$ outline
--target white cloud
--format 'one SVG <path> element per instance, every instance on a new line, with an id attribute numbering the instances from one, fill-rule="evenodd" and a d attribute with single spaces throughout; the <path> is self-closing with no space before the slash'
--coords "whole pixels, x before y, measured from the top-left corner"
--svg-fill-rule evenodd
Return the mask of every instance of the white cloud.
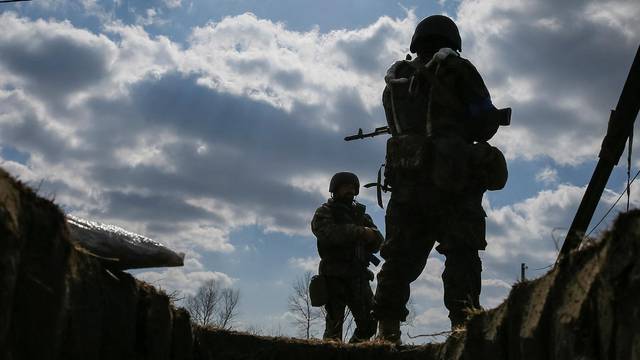
<path id="1" fill-rule="evenodd" d="M 535 179 L 536 181 L 541 182 L 547 185 L 550 184 L 556 183 L 558 180 L 558 174 L 557 170 L 550 167 L 545 167 L 536 174 Z"/>
<path id="2" fill-rule="evenodd" d="M 542 156 L 548 156 L 558 163 L 574 165 L 590 160 L 596 155 L 606 128 L 609 109 L 615 106 L 640 36 L 640 23 L 636 21 L 640 8 L 634 1 L 571 1 L 560 3 L 548 1 L 509 1 L 495 0 L 485 1 L 470 0 L 460 2 L 456 20 L 461 30 L 463 41 L 463 54 L 479 67 L 498 107 L 512 106 L 513 110 L 512 127 L 500 130 L 494 142 L 504 149 L 508 158 L 531 159 Z"/>
<path id="3" fill-rule="evenodd" d="M 499 279 L 483 279 L 482 282 L 482 286 L 485 287 L 496 287 L 505 289 L 510 290 L 513 286 L 504 281 Z"/>
<path id="4" fill-rule="evenodd" d="M 450 323 L 445 309 L 435 308 L 431 308 L 417 315 L 414 322 L 418 325 L 426 327 L 433 329 L 448 330 Z"/>
<path id="5" fill-rule="evenodd" d="M 384 16 L 373 24 L 363 29 L 333 31 L 324 35 L 315 30 L 303 33 L 287 30 L 283 24 L 261 19 L 250 13 L 232 17 L 226 17 L 222 21 L 193 29 L 184 67 L 186 71 L 199 71 L 202 75 L 201 81 L 209 86 L 236 94 L 243 94 L 289 110 L 294 102 L 329 105 L 329 109 L 334 105 L 332 100 L 341 89 L 353 89 L 361 101 L 369 107 L 378 107 L 381 89 L 384 85 L 381 75 L 392 60 L 403 56 L 402 50 L 406 49 L 405 39 L 410 38 L 416 19 L 411 11 L 405 19 L 392 19 Z M 324 118 L 325 126 L 336 126 L 339 119 Z M 385 59 L 381 64 L 374 59 Z M 363 67 L 364 73 L 357 71 Z"/>
<path id="6" fill-rule="evenodd" d="M 164 176 L 163 182 L 173 182 L 172 190 L 191 205 L 212 203 L 206 208 L 217 220 L 199 228 L 193 224 L 187 236 L 206 249 L 231 250 L 226 238 L 231 229 L 257 223 L 268 230 L 293 235 L 309 235 L 308 224 L 310 216 L 298 207 L 274 209 L 276 198 L 267 200 L 253 192 L 253 206 L 239 205 L 240 199 L 235 194 L 223 199 L 219 195 L 187 194 L 193 187 L 186 178 L 214 177 L 214 167 L 247 164 L 233 179 L 247 177 L 251 165 L 269 163 L 277 168 L 263 170 L 263 178 L 280 187 L 280 191 L 296 191 L 310 199 L 322 199 L 328 177 L 336 168 L 328 160 L 313 172 L 308 164 L 321 157 L 318 149 L 304 148 L 311 138 L 295 142 L 296 151 L 270 153 L 274 148 L 245 149 L 254 145 L 245 137 L 213 136 L 215 131 L 238 131 L 205 125 L 212 121 L 195 112 L 200 107 L 203 114 L 212 109 L 187 103 L 194 100 L 193 91 L 205 98 L 216 94 L 252 99 L 282 113 L 262 119 L 263 111 L 253 112 L 251 121 L 260 126 L 267 121 L 280 128 L 313 129 L 319 134 L 339 140 L 344 132 L 379 122 L 370 115 L 380 114 L 381 75 L 390 61 L 402 57 L 417 20 L 411 10 L 403 20 L 383 17 L 365 28 L 320 33 L 317 29 L 307 32 L 290 31 L 285 25 L 244 13 L 194 28 L 187 45 L 180 45 L 163 36 L 151 36 L 141 27 L 112 22 L 105 26 L 109 37 L 73 27 L 69 22 L 32 21 L 9 14 L 2 15 L 1 46 L 14 48 L 28 38 L 32 47 L 52 48 L 51 42 L 60 41 L 92 61 L 96 70 L 74 83 L 59 101 L 23 90 L 40 70 L 25 68 L 20 72 L 0 72 L 0 81 L 8 90 L 3 90 L 1 123 L 3 133 L 17 124 L 24 130 L 17 136 L 2 138 L 34 155 L 29 167 L 35 171 L 55 168 L 64 157 L 66 164 L 73 163 L 73 173 L 63 168 L 57 180 L 86 195 L 75 202 L 83 211 L 108 209 L 109 203 L 100 197 L 103 188 L 137 194 L 154 194 L 168 191 L 150 182 L 95 184 L 96 161 L 119 165 L 99 180 L 122 176 Z M 582 112 L 590 124 L 600 122 L 598 109 L 588 106 L 590 93 L 577 93 L 553 99 L 539 88 L 550 78 L 511 65 L 509 54 L 495 42 L 511 33 L 521 36 L 523 23 L 496 14 L 498 2 L 462 2 L 457 18 L 471 58 L 487 76 L 497 98 L 546 108 L 551 99 L 559 111 Z M 600 140 L 600 135 L 577 137 L 554 127 L 552 137 L 535 122 L 514 122 L 513 127 L 502 130 L 496 139 L 510 157 L 531 158 L 545 153 L 561 163 L 574 163 L 593 151 Z M 517 17 L 533 10 L 532 23 L 541 23 L 553 28 L 566 23 L 564 11 L 551 17 L 546 8 L 522 2 L 511 2 L 501 9 Z M 366 151 L 375 147 L 381 156 L 383 144 L 352 147 L 356 151 L 341 163 L 365 165 L 352 156 L 372 158 Z M 585 10 L 596 19 L 618 19 L 627 26 L 635 26 L 616 13 L 593 6 Z M 152 111 L 168 101 L 187 104 L 179 115 Z M 48 54 L 23 50 L 25 59 L 38 61 Z M 158 85 L 173 76 L 175 93 Z M 546 171 L 538 179 L 552 183 L 554 171 Z M 297 156 L 296 162 L 278 164 L 278 158 Z M 363 193 L 363 199 L 374 203 L 373 192 Z M 38 88 L 46 88 L 46 78 L 38 77 Z M 311 209 L 319 204 L 306 200 L 304 207 Z M 562 122 L 562 126 L 579 129 L 584 127 Z M 496 67 L 498 58 L 511 67 Z M 326 151 L 339 148 L 324 142 Z M 47 77 L 57 73 L 45 67 Z M 62 190 L 61 199 L 73 198 Z M 249 190 L 258 186 L 255 182 L 244 187 Z M 29 63 L 22 60 L 5 66 Z M 31 117 L 25 116 L 25 109 L 31 109 Z M 514 117 L 520 111 L 514 104 Z"/>
<path id="7" fill-rule="evenodd" d="M 411 284 L 411 291 L 412 297 L 418 299 L 422 297 L 435 302 L 440 302 L 443 298 L 443 289 L 441 275 L 444 270 L 444 262 L 438 258 L 432 256 L 428 258 L 426 266 L 416 281 Z"/>
<path id="8" fill-rule="evenodd" d="M 182 6 L 182 0 L 163 0 L 165 5 L 169 8 L 172 9 L 178 8 L 178 7 Z"/>
<path id="9" fill-rule="evenodd" d="M 584 188 L 562 184 L 553 190 L 546 190 L 539 192 L 536 196 L 511 205 L 498 208 L 488 208 L 488 228 L 486 257 L 496 262 L 510 262 L 514 259 L 522 259 L 526 258 L 545 263 L 552 262 L 557 255 L 551 237 L 554 228 L 567 227 L 584 192 Z"/>
<path id="10" fill-rule="evenodd" d="M 319 261 L 320 263 L 320 258 L 316 256 L 301 258 L 290 258 L 288 261 L 289 265 L 294 268 L 315 273 L 318 271 Z"/>
<path id="11" fill-rule="evenodd" d="M 603 24 L 612 28 L 622 33 L 632 45 L 636 45 L 638 36 L 638 27 L 637 20 L 640 15 L 640 7 L 635 1 L 610 1 L 608 2 L 594 2 L 587 5 L 584 11 L 587 18 L 595 23 Z"/>
<path id="12" fill-rule="evenodd" d="M 349 168 L 363 178 L 374 175 L 378 160 L 384 159 L 384 141 L 380 139 L 344 146 L 342 137 L 359 127 L 372 127 L 384 122 L 380 99 L 386 65 L 404 57 L 417 19 L 411 10 L 401 20 L 384 17 L 361 28 L 321 33 L 317 28 L 306 32 L 292 31 L 285 25 L 247 13 L 193 28 L 186 44 L 151 34 L 145 28 L 113 20 L 114 14 L 101 10 L 95 1 L 83 1 L 84 7 L 98 14 L 106 30 L 102 35 L 76 27 L 72 21 L 29 20 L 7 12 L 0 16 L 0 141 L 30 155 L 27 165 L 7 161 L 1 166 L 33 183 L 45 178 L 45 191 L 54 191 L 58 201 L 80 216 L 117 224 L 158 240 L 179 251 L 212 251 L 235 255 L 230 233 L 248 225 L 292 235 L 308 235 L 311 214 L 326 196 L 331 173 Z M 461 2 L 456 19 L 462 32 L 464 53 L 482 73 L 497 105 L 514 107 L 513 125 L 500 131 L 494 142 L 504 149 L 509 159 L 548 156 L 558 164 L 577 164 L 593 159 L 604 134 L 609 108 L 615 104 L 639 37 L 638 8 L 634 2 L 595 2 L 571 3 L 487 0 Z M 557 171 L 551 166 L 538 174 L 537 179 L 555 187 L 528 199 L 501 207 L 488 207 L 488 247 L 484 257 L 483 303 L 496 305 L 516 277 L 520 261 L 541 266 L 553 261 L 557 253 L 550 234 L 569 224 L 584 188 L 557 183 Z M 440 330 L 449 327 L 442 304 L 441 259 L 431 258 L 419 279 L 412 285 L 415 297 L 435 307 L 422 313 L 419 321 Z M 230 284 L 229 275 L 204 269 L 199 262 L 188 259 L 186 268 L 143 272 L 139 275 L 166 288 L 193 293 L 202 282 L 213 277 Z M 291 258 L 285 267 L 317 271 L 317 256 Z M 141 12 L 143 24 L 161 18 L 159 7 L 152 13 Z M 65 1 L 38 1 L 36 6 L 64 7 Z M 618 194 L 606 191 L 603 204 L 611 204 Z M 180 7 L 180 0 L 163 0 L 166 8 Z M 118 203 L 114 193 L 139 201 Z M 374 203 L 372 191 L 360 196 Z M 167 222 L 167 213 L 177 219 Z"/>
<path id="13" fill-rule="evenodd" d="M 250 162 L 273 163 L 273 159 L 247 159 L 253 155 L 280 159 L 287 154 L 268 153 L 272 148 L 255 150 L 256 154 L 247 153 L 245 137 L 237 137 L 243 143 L 213 140 L 201 131 L 187 134 L 175 132 L 189 116 L 201 116 L 183 112 L 157 123 L 158 114 L 144 114 L 161 103 L 194 101 L 178 89 L 173 97 L 147 88 L 171 76 L 185 80 L 186 91 L 198 91 L 202 96 L 235 94 L 249 102 L 269 103 L 293 121 L 295 129 L 313 129 L 323 136 L 339 140 L 342 135 L 335 132 L 339 128 L 351 130 L 369 119 L 369 113 L 377 104 L 383 80 L 376 73 L 384 71 L 385 63 L 368 72 L 353 72 L 353 65 L 371 56 L 393 59 L 400 56 L 400 35 L 409 36 L 416 18 L 410 11 L 405 19 L 382 18 L 368 27 L 349 31 L 343 30 L 322 34 L 315 30 L 304 33 L 287 30 L 284 25 L 244 14 L 194 29 L 186 48 L 162 36 L 152 36 L 139 26 L 107 21 L 105 34 L 96 35 L 65 22 L 39 20 L 33 21 L 10 14 L 1 16 L 5 30 L 0 37 L 0 46 L 19 49 L 25 42 L 37 47 L 54 49 L 54 41 L 73 49 L 91 61 L 85 61 L 101 71 L 90 71 L 67 88 L 49 84 L 55 96 L 40 95 L 47 86 L 47 77 L 37 76 L 42 71 L 53 79 L 72 70 L 33 66 L 20 68 L 22 72 L 0 70 L 0 83 L 3 87 L 0 122 L 4 135 L 2 141 L 32 155 L 28 167 L 37 174 L 58 167 L 61 171 L 55 175 L 61 196 L 80 216 L 91 217 L 109 210 L 112 203 L 103 191 L 150 197 L 168 190 L 155 188 L 143 177 L 166 176 L 174 179 L 207 177 L 214 167 L 193 169 L 191 174 L 184 174 L 185 163 L 210 163 L 215 158 L 237 159 L 232 164 L 247 163 L 246 172 L 252 171 Z M 184 231 L 187 244 L 197 244 L 207 250 L 228 251 L 234 248 L 225 241 L 230 230 L 241 226 L 257 224 L 269 231 L 295 235 L 309 235 L 308 222 L 311 215 L 282 204 L 279 210 L 258 198 L 259 207 L 238 204 L 232 196 L 223 200 L 214 196 L 203 196 L 200 191 L 196 196 L 180 195 L 190 205 L 204 208 L 218 219 L 210 225 L 174 226 Z M 282 192 L 291 187 L 308 198 L 322 199 L 321 190 L 325 176 L 311 184 L 296 173 L 284 173 L 276 168 L 277 176 L 265 174 Z M 56 58 L 45 53 L 23 51 L 24 61 L 0 64 L 0 68 L 35 63 L 48 64 L 43 58 Z M 308 163 L 305 153 L 328 159 L 323 166 L 340 158 L 319 155 L 317 146 L 289 153 Z M 139 183 L 115 184 L 112 180 L 123 176 L 123 172 L 139 173 Z M 162 226 L 152 225 L 148 232 L 175 244 L 175 235 L 154 231 Z M 183 152 L 191 146 L 193 150 L 173 158 L 174 148 Z M 106 213 L 95 220 L 114 221 Z M 372 194 L 362 194 L 365 200 L 374 201 Z M 258 186 L 251 183 L 248 187 L 256 194 Z M 174 185 L 170 192 L 186 192 Z M 28 86 L 33 78 L 33 91 L 22 87 Z M 306 204 L 310 209 L 320 204 L 315 202 Z M 215 92 L 207 92 L 203 85 L 213 88 Z M 358 53 L 353 46 L 365 46 Z M 272 124 L 290 128 L 288 123 Z M 207 118 L 193 123 L 206 124 Z M 256 120 L 260 121 L 261 112 L 256 112 Z M 16 128 L 13 135 L 6 127 Z M 120 222 L 134 222 L 129 217 Z"/>
<path id="14" fill-rule="evenodd" d="M 187 258 L 184 267 L 169 268 L 157 271 L 146 271 L 133 274 L 137 278 L 147 282 L 168 292 L 177 291 L 182 295 L 195 295 L 201 285 L 210 280 L 215 280 L 225 287 L 232 286 L 235 280 L 224 273 L 205 270 L 200 261 L 195 258 Z"/>

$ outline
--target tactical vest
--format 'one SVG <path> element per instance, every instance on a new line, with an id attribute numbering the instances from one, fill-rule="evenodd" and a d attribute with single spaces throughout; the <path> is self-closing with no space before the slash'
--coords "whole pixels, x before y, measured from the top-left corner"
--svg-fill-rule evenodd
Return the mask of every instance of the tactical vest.
<path id="1" fill-rule="evenodd" d="M 384 79 L 387 85 L 383 94 L 383 105 L 392 136 L 387 143 L 385 175 L 387 184 L 392 187 L 423 184 L 432 185 L 441 190 L 457 193 L 480 186 L 474 176 L 488 168 L 496 169 L 498 176 L 483 176 L 489 179 L 483 182 L 487 189 L 501 188 L 506 180 L 506 161 L 498 149 L 490 146 L 493 156 L 474 156 L 475 146 L 474 141 L 484 142 L 496 132 L 498 126 L 485 121 L 479 114 L 493 106 L 483 81 L 471 63 L 450 49 L 441 49 L 426 65 L 417 59 L 412 61 L 399 61 L 393 64 Z M 494 159 L 494 164 L 485 162 Z"/>
<path id="2" fill-rule="evenodd" d="M 336 224 L 350 224 L 363 225 L 363 218 L 366 208 L 361 204 L 357 204 L 354 208 L 350 208 L 346 205 L 337 203 L 331 203 L 325 204 L 331 211 L 331 213 Z M 354 261 L 355 257 L 355 246 L 351 244 L 346 244 L 343 246 L 328 246 L 324 243 L 318 242 L 318 251 L 322 260 L 330 262 L 341 262 L 350 263 Z"/>
<path id="3" fill-rule="evenodd" d="M 383 93 L 383 104 L 388 126 L 391 131 L 392 135 L 387 142 L 385 177 L 387 184 L 393 187 L 408 182 L 420 182 L 424 181 L 428 172 L 428 165 L 430 153 L 425 124 L 427 119 L 430 85 L 424 78 L 419 76 L 418 69 L 424 65 L 418 58 L 412 61 L 405 60 L 394 63 L 389 69 L 385 77 L 386 87 Z"/>

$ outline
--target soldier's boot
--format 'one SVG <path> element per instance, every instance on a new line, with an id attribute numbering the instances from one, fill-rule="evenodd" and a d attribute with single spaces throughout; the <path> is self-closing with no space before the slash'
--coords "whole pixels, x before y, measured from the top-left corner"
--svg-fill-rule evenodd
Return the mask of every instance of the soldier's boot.
<path id="1" fill-rule="evenodd" d="M 451 324 L 451 329 L 452 331 L 456 331 L 461 330 L 466 328 L 466 323 L 467 319 L 465 315 L 461 312 L 458 313 L 454 312 L 450 312 L 449 316 Z"/>
<path id="2" fill-rule="evenodd" d="M 390 319 L 388 320 L 380 320 L 378 324 L 378 339 L 394 343 L 394 344 L 399 345 L 401 344 L 401 340 L 400 321 L 398 320 Z"/>
<path id="3" fill-rule="evenodd" d="M 349 343 L 359 343 L 369 341 L 372 336 L 375 335 L 377 322 L 372 319 L 364 321 L 356 321 L 356 328 L 352 336 L 349 341 Z"/>
<path id="4" fill-rule="evenodd" d="M 449 316 L 451 323 L 451 329 L 454 331 L 458 330 L 465 329 L 470 318 L 472 314 L 477 313 L 484 310 L 481 306 L 475 306 L 469 305 L 462 309 L 452 309 L 449 314 Z"/>
<path id="5" fill-rule="evenodd" d="M 342 327 L 343 323 L 341 318 L 336 320 L 326 320 L 325 330 L 323 336 L 323 340 L 327 340 L 342 341 Z"/>

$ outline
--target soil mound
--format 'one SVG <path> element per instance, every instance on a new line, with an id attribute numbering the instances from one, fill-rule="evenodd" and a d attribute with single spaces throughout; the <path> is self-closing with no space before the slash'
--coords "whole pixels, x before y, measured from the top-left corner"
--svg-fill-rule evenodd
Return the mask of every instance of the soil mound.
<path id="1" fill-rule="evenodd" d="M 636 210 L 620 215 L 613 228 L 599 240 L 590 242 L 561 262 L 542 278 L 517 284 L 503 304 L 494 309 L 473 315 L 466 331 L 451 335 L 445 343 L 398 348 L 374 342 L 355 345 L 256 336 L 193 326 L 186 311 L 174 307 L 165 294 L 123 272 L 107 269 L 94 257 L 71 242 L 64 214 L 56 205 L 41 197 L 0 169 L 0 359 L 361 359 L 640 359 L 640 211 Z"/>

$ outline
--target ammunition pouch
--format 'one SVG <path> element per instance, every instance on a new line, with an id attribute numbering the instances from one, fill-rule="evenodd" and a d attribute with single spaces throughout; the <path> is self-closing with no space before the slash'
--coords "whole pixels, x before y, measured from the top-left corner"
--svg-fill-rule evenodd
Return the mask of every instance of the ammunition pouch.
<path id="1" fill-rule="evenodd" d="M 431 145 L 426 136 L 414 134 L 393 136 L 387 140 L 386 155 L 385 176 L 389 184 L 394 187 L 394 179 L 396 176 L 409 177 L 416 180 L 425 178 L 429 172 L 429 168 L 431 153 Z"/>
<path id="2" fill-rule="evenodd" d="M 482 187 L 487 190 L 500 190 L 505 186 L 508 178 L 508 173 L 507 164 L 503 154 L 497 147 L 492 146 L 485 142 L 481 142 L 473 145 L 472 160 L 473 165 L 473 170 L 481 180 Z"/>
<path id="3" fill-rule="evenodd" d="M 473 175 L 470 164 L 471 156 L 471 149 L 472 145 L 458 137 L 434 138 L 432 148 L 433 148 L 431 172 L 431 179 L 436 187 L 441 190 L 454 193 L 458 193 L 463 191 L 469 187 Z"/>
<path id="4" fill-rule="evenodd" d="M 327 304 L 328 300 L 328 294 L 327 281 L 325 275 L 316 275 L 311 278 L 309 286 L 309 294 L 312 306 L 319 307 Z"/>

